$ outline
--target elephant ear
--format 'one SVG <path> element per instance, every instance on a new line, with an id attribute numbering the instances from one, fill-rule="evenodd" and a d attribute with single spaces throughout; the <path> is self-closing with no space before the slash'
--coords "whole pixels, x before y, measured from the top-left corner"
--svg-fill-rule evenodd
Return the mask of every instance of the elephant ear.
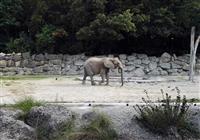
<path id="1" fill-rule="evenodd" d="M 112 59 L 107 59 L 109 58 L 103 60 L 103 62 L 105 67 L 107 68 L 114 69 L 115 67 L 112 61 Z"/>

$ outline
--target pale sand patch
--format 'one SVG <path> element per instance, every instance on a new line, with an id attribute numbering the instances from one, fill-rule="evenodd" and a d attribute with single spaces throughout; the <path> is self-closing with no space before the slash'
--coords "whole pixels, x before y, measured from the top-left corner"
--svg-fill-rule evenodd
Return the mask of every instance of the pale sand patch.
<path id="1" fill-rule="evenodd" d="M 110 86 L 101 85 L 93 86 L 90 85 L 90 81 L 86 81 L 86 85 L 82 85 L 82 83 L 77 76 L 71 78 L 67 77 L 58 77 L 56 81 L 55 75 L 54 77 L 38 79 L 30 80 L 32 79 L 11 80 L 9 84 L 9 80 L 2 80 L 0 92 L 0 104 L 8 103 L 12 103 L 16 100 L 23 98 L 27 96 L 31 96 L 38 100 L 42 100 L 50 102 L 69 102 L 78 103 L 82 102 L 86 103 L 91 102 L 105 103 L 105 102 L 109 103 L 130 102 L 141 102 L 141 98 L 146 96 L 144 90 L 148 91 L 149 95 L 153 100 L 157 100 L 157 99 L 162 97 L 160 90 L 161 89 L 168 93 L 174 97 L 176 97 L 177 93 L 175 88 L 177 87 L 181 90 L 181 95 L 185 95 L 189 98 L 200 98 L 199 76 L 194 83 L 187 81 L 185 77 L 160 77 L 152 78 L 151 80 L 156 82 L 145 82 L 145 80 L 138 80 L 139 82 L 132 80 L 132 82 L 125 83 L 124 87 L 120 87 L 120 82 L 116 82 L 117 80 L 111 80 Z M 4 83 L 7 82 L 7 84 Z"/>

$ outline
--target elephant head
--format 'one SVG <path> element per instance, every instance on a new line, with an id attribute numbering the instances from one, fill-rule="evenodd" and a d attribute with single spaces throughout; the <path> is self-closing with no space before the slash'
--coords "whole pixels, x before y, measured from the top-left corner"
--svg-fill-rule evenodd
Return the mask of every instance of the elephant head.
<path id="1" fill-rule="evenodd" d="M 110 69 L 114 69 L 118 68 L 118 72 L 121 73 L 121 79 L 122 85 L 120 86 L 123 86 L 123 66 L 121 61 L 116 57 L 114 58 L 108 58 L 104 60 L 104 65 L 105 67 Z"/>

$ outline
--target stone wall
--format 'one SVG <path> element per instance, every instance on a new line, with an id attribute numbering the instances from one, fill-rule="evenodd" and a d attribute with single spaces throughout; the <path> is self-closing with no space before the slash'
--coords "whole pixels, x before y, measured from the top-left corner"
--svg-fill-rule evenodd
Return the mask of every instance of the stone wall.
<path id="1" fill-rule="evenodd" d="M 5 75 L 17 75 L 15 74 L 22 75 L 38 74 L 61 75 L 68 75 L 83 74 L 83 67 L 84 61 L 88 58 L 84 54 L 76 55 L 69 55 L 57 54 L 59 55 L 51 54 L 43 54 L 31 55 L 28 51 L 27 53 L 9 54 L 0 53 L 0 74 Z M 125 73 L 125 76 L 133 76 L 156 75 L 188 75 L 189 67 L 189 55 L 187 54 L 180 56 L 172 56 L 167 53 L 163 53 L 160 57 L 150 56 L 145 55 L 147 54 L 139 54 L 125 55 L 123 54 L 119 55 L 120 58 L 125 67 L 124 69 Z M 196 71 L 199 75 L 200 67 L 200 58 L 197 58 Z M 117 75 L 117 70 L 112 70 L 111 75 Z M 113 55 L 108 55 L 111 57 Z M 98 57 L 103 57 L 102 55 Z"/>

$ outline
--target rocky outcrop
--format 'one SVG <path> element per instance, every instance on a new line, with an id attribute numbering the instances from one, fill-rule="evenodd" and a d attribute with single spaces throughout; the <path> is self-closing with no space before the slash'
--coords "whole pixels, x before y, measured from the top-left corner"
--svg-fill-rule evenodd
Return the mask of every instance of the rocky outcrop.
<path id="1" fill-rule="evenodd" d="M 20 54 L 21 53 L 15 54 L 8 54 L 0 53 L 0 74 L 7 75 L 14 75 L 18 74 L 19 75 L 40 74 L 55 75 L 76 75 L 83 74 L 83 65 L 85 61 L 88 57 L 83 54 L 77 55 L 69 55 L 57 54 L 59 55 L 51 54 L 34 54 L 32 55 L 28 52 Z M 137 54 L 133 53 L 132 55 L 127 55 L 123 54 L 119 55 L 119 57 L 125 67 L 125 75 L 132 76 L 138 76 L 140 77 L 146 75 L 151 75 L 155 76 L 160 75 L 188 75 L 189 67 L 189 55 L 187 54 L 180 56 L 171 55 L 167 53 L 163 53 L 160 57 L 150 56 L 145 55 L 147 54 Z M 200 58 L 197 58 L 196 71 L 198 75 L 200 72 Z M 116 75 L 118 74 L 114 69 L 111 73 L 111 75 Z M 109 57 L 113 57 L 113 55 L 108 55 Z M 97 56 L 100 57 L 106 57 L 104 56 Z"/>
<path id="2" fill-rule="evenodd" d="M 3 140 L 36 140 L 36 135 L 34 128 L 31 127 L 23 122 L 24 121 L 18 120 L 19 117 L 22 113 L 23 112 L 19 110 L 1 109 L 0 110 L 0 139 Z"/>
<path id="3" fill-rule="evenodd" d="M 60 135 L 61 129 L 62 131 L 71 120 L 72 122 L 73 117 L 72 112 L 67 109 L 66 107 L 62 106 L 58 106 L 48 105 L 50 106 L 46 106 L 36 107 L 32 108 L 29 113 L 26 120 L 27 124 L 31 126 L 32 127 L 36 128 L 38 133 L 38 137 L 41 137 L 42 140 L 53 140 Z"/>

